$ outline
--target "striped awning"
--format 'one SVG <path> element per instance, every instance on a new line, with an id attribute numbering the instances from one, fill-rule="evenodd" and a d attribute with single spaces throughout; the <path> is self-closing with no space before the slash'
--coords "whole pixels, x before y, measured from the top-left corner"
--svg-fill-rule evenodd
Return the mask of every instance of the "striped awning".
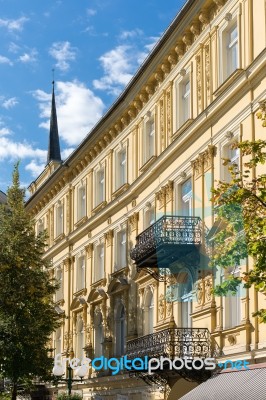
<path id="1" fill-rule="evenodd" d="M 214 376 L 205 382 L 201 384 L 179 399 L 180 400 L 254 400 L 266 400 L 266 367 L 260 368 L 256 367 L 248 370 L 233 371 L 220 373 Z"/>

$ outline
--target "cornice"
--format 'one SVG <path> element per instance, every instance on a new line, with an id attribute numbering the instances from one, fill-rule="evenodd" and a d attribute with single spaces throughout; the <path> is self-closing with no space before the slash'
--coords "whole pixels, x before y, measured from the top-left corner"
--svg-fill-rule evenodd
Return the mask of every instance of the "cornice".
<path id="1" fill-rule="evenodd" d="M 48 192 L 53 198 L 67 183 L 64 178 L 60 176 L 63 166 L 67 166 L 69 170 L 68 174 L 72 179 L 79 175 L 86 167 L 90 163 L 126 128 L 132 123 L 138 124 L 136 119 L 146 104 L 158 91 L 159 86 L 166 80 L 170 72 L 189 50 L 198 37 L 208 26 L 227 0 L 207 0 L 196 15 L 194 14 L 189 24 L 178 33 L 173 46 L 158 64 L 154 71 L 151 72 L 147 81 L 140 85 L 136 85 L 139 89 L 127 107 L 123 107 L 124 102 L 122 102 L 122 110 L 114 110 L 121 102 L 122 98 L 129 93 L 133 86 L 135 81 L 140 79 L 142 71 L 149 68 L 149 60 L 154 59 L 159 51 L 163 48 L 165 42 L 173 33 L 179 27 L 178 23 L 189 13 L 190 9 L 197 2 L 190 0 L 185 5 L 162 37 L 158 44 L 114 104 L 107 113 L 67 160 L 57 168 L 54 172 L 33 194 L 27 202 L 27 207 L 32 202 L 35 196 L 45 187 L 45 191 L 47 192 L 47 186 L 56 176 L 62 184 L 57 187 L 58 183 L 52 188 Z M 99 126 L 107 120 L 108 128 L 103 129 L 101 134 L 94 138 Z M 37 184 L 37 180 L 31 184 L 32 188 Z M 85 143 L 88 147 L 83 150 Z M 113 115 L 114 120 L 110 123 Z"/>

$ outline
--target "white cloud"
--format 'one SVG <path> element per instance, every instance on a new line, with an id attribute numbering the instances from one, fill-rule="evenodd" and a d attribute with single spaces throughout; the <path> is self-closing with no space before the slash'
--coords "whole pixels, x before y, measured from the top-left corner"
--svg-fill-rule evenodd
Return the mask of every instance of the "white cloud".
<path id="1" fill-rule="evenodd" d="M 61 139 L 71 146 L 77 145 L 86 135 L 100 118 L 102 115 L 104 109 L 104 105 L 101 99 L 98 97 L 82 83 L 75 80 L 71 82 L 56 82 L 56 100 L 59 134 Z M 33 94 L 39 103 L 40 112 L 40 117 L 46 121 L 41 122 L 40 126 L 48 130 L 51 106 L 51 95 L 37 89 Z"/>
<path id="2" fill-rule="evenodd" d="M 13 65 L 12 61 L 7 57 L 0 55 L 0 64 L 9 64 L 11 66 Z"/>
<path id="3" fill-rule="evenodd" d="M 109 51 L 103 55 L 99 59 L 104 71 L 104 75 L 99 79 L 94 80 L 93 84 L 96 89 L 103 90 L 107 90 L 111 94 L 118 95 L 121 91 L 124 86 L 129 82 L 138 66 L 142 61 L 145 54 L 132 45 L 120 45 L 113 49 Z"/>
<path id="4" fill-rule="evenodd" d="M 147 38 L 152 42 L 150 43 L 145 45 L 145 49 L 147 49 L 149 53 L 152 50 L 158 42 L 159 38 L 160 39 L 159 35 L 158 37 L 151 37 Z"/>
<path id="5" fill-rule="evenodd" d="M 123 40 L 127 39 L 136 38 L 134 37 L 139 36 L 143 35 L 143 31 L 137 28 L 136 29 L 129 31 L 124 31 L 120 34 L 119 38 Z"/>
<path id="6" fill-rule="evenodd" d="M 43 161 L 44 161 L 47 156 L 47 152 L 43 150 L 39 149 L 34 149 L 29 143 L 25 142 L 21 143 L 22 142 L 16 142 L 6 137 L 0 137 L 0 161 L 9 160 L 7 161 L 28 158 L 37 158 Z"/>
<path id="7" fill-rule="evenodd" d="M 11 97 L 13 98 L 5 99 L 3 100 L 2 105 L 3 108 L 8 109 L 13 108 L 17 103 L 18 105 L 18 101 L 16 97 Z"/>
<path id="8" fill-rule="evenodd" d="M 31 172 L 31 174 L 34 178 L 40 175 L 41 173 L 44 169 L 46 164 L 45 163 L 41 163 L 36 160 L 31 160 L 31 162 L 26 165 L 25 168 L 27 170 Z"/>
<path id="9" fill-rule="evenodd" d="M 66 71 L 69 69 L 70 65 L 70 61 L 74 61 L 76 58 L 76 48 L 72 47 L 71 48 L 70 42 L 66 41 L 64 42 L 56 42 L 52 44 L 52 46 L 49 51 L 49 54 L 57 61 L 56 66 L 58 68 L 62 71 Z"/>
<path id="10" fill-rule="evenodd" d="M 37 49 L 33 49 L 28 52 L 26 52 L 17 59 L 23 63 L 30 63 L 35 62 L 37 61 L 37 57 L 38 53 L 36 50 Z"/>
<path id="11" fill-rule="evenodd" d="M 22 31 L 24 26 L 25 22 L 27 22 L 29 19 L 25 17 L 21 17 L 17 19 L 4 19 L 0 18 L 0 27 L 8 28 L 6 29 L 10 32 L 18 31 Z"/>
<path id="12" fill-rule="evenodd" d="M 94 9 L 89 8 L 89 9 L 86 10 L 87 14 L 87 15 L 92 16 L 96 15 L 97 13 L 98 12 Z"/>
<path id="13" fill-rule="evenodd" d="M 12 133 L 10 129 L 6 127 L 2 127 L 1 129 L 0 127 L 0 136 L 4 136 L 9 135 Z"/>

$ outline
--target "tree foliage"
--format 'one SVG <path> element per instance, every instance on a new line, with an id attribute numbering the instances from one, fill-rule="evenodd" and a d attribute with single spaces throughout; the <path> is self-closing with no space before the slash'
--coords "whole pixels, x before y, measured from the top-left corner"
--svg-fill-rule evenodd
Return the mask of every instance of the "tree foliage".
<path id="1" fill-rule="evenodd" d="M 7 193 L 7 205 L 0 206 L 0 360 L 2 377 L 11 380 L 12 388 L 12 398 L 15 399 L 19 385 L 31 382 L 36 377 L 46 379 L 49 375 L 52 367 L 53 361 L 49 354 L 48 342 L 51 334 L 59 325 L 59 320 L 53 304 L 52 297 L 57 287 L 56 282 L 50 278 L 48 261 L 43 259 L 45 244 L 45 234 L 41 233 L 36 238 L 33 221 L 24 208 L 24 190 L 20 188 L 18 166 L 16 165 L 13 174 L 13 183 Z"/>
<path id="2" fill-rule="evenodd" d="M 266 141 L 261 139 L 254 141 L 244 141 L 240 143 L 234 143 L 231 148 L 240 149 L 242 156 L 247 156 L 248 160 L 243 166 L 243 169 L 239 169 L 237 164 L 230 164 L 230 160 L 224 160 L 224 164 L 228 166 L 231 176 L 231 182 L 219 181 L 217 187 L 212 190 L 214 203 L 218 210 L 217 221 L 218 225 L 222 227 L 214 239 L 213 254 L 211 261 L 211 266 L 220 266 L 224 268 L 233 267 L 240 264 L 240 262 L 248 256 L 252 256 L 254 261 L 252 269 L 243 272 L 241 278 L 235 277 L 232 273 L 222 284 L 215 287 L 214 292 L 217 295 L 224 295 L 229 292 L 235 294 L 240 283 L 244 282 L 244 287 L 249 288 L 254 285 L 255 289 L 266 294 L 266 173 L 256 173 L 263 170 L 266 159 Z M 266 118 L 265 107 L 265 103 L 257 114 L 257 117 L 262 120 L 263 127 L 266 127 Z M 261 309 L 256 313 L 260 318 L 260 322 L 266 322 L 266 309 Z"/>

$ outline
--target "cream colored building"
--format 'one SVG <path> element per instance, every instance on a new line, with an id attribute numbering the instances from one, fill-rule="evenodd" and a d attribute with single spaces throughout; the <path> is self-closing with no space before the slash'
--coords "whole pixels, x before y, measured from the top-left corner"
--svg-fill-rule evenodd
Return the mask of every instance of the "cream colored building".
<path id="1" fill-rule="evenodd" d="M 263 138 L 263 129 L 255 114 L 266 97 L 266 0 L 188 0 L 144 63 L 114 104 L 67 160 L 61 161 L 59 147 L 53 147 L 57 134 L 55 103 L 52 108 L 51 139 L 49 150 L 55 150 L 54 154 L 49 153 L 47 166 L 43 172 L 30 186 L 31 195 L 26 206 L 36 219 L 36 231 L 47 229 L 49 236 L 46 255 L 52 262 L 53 275 L 62 283 L 56 295 L 56 302 L 64 322 L 53 336 L 54 352 L 77 357 L 87 354 L 92 358 L 102 355 L 108 358 L 119 357 L 124 354 L 158 356 L 173 352 L 178 356 L 178 344 L 196 343 L 198 332 L 207 343 L 216 343 L 222 355 L 220 360 L 247 360 L 251 363 L 260 363 L 266 360 L 266 328 L 251 314 L 264 305 L 265 297 L 252 289 L 240 291 L 239 297 L 213 298 L 211 291 L 214 277 L 207 265 L 205 238 L 214 223 L 214 211 L 210 198 L 210 189 L 218 179 L 229 179 L 227 170 L 222 163 L 222 156 L 242 164 L 241 155 L 230 149 L 230 144 L 236 140 Z M 126 372 L 112 376 L 110 371 L 99 373 L 91 370 L 84 384 L 76 385 L 86 399 L 130 400 L 159 399 L 177 399 L 197 384 L 166 371 L 137 379 Z M 233 271 L 238 274 L 250 267 L 244 262 Z M 165 268 L 170 268 L 173 274 L 164 276 Z M 170 350 L 165 350 L 171 341 L 176 345 Z M 217 280 L 224 278 L 215 274 Z M 158 385 L 166 390 L 160 392 Z"/>

